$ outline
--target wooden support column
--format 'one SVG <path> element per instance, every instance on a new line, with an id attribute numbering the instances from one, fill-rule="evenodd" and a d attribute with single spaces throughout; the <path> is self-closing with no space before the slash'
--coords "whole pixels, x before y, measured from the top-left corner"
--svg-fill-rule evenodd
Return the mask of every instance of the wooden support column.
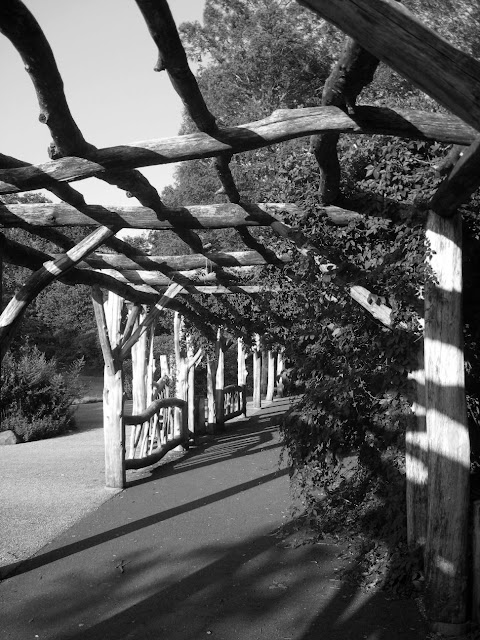
<path id="1" fill-rule="evenodd" d="M 281 376 L 284 368 L 283 347 L 282 350 L 278 352 L 277 356 L 276 377 L 276 385 L 277 397 L 284 397 L 284 385 Z"/>
<path id="2" fill-rule="evenodd" d="M 238 337 L 237 342 L 237 384 L 240 386 L 244 386 L 246 382 L 246 364 L 245 360 L 246 356 L 244 347 L 242 339 Z"/>
<path id="3" fill-rule="evenodd" d="M 423 345 L 423 340 L 418 355 L 417 369 L 408 376 L 412 382 L 412 415 L 407 424 L 406 437 L 406 479 L 407 539 L 410 548 L 425 548 L 427 530 L 428 490 L 428 441 L 426 425 L 425 386 L 425 379 Z"/>
<path id="4" fill-rule="evenodd" d="M 207 433 L 212 434 L 215 432 L 216 418 L 215 391 L 215 386 L 216 364 L 212 361 L 210 357 L 207 357 L 207 429 Z"/>
<path id="5" fill-rule="evenodd" d="M 255 337 L 256 344 L 253 350 L 253 407 L 256 409 L 261 408 L 261 362 L 260 341 L 260 337 L 257 333 Z"/>
<path id="6" fill-rule="evenodd" d="M 266 401 L 272 402 L 273 400 L 275 388 L 275 368 L 276 360 L 275 356 L 271 350 L 268 350 L 267 355 L 267 362 L 268 376 L 266 397 Z"/>
<path id="7" fill-rule="evenodd" d="M 216 349 L 217 361 L 215 381 L 215 392 L 216 414 L 216 424 L 219 429 L 224 429 L 224 398 L 225 376 L 225 347 L 222 329 L 218 329 Z"/>
<path id="8" fill-rule="evenodd" d="M 132 415 L 138 415 L 144 412 L 148 405 L 147 398 L 147 369 L 148 363 L 147 358 L 148 332 L 143 332 L 135 344 L 131 347 L 132 369 Z M 136 435 L 143 425 L 136 425 L 131 429 L 130 446 L 129 457 L 134 458 L 134 454 Z M 136 321 L 133 327 L 134 331 L 145 320 L 146 314 L 145 308 L 141 308 Z"/>
<path id="9" fill-rule="evenodd" d="M 462 281 L 461 217 L 458 213 L 452 219 L 445 219 L 430 211 L 427 223 L 427 238 L 431 252 L 430 263 L 437 282 L 428 286 L 425 293 L 425 351 L 426 419 L 429 449 L 428 466 L 428 525 L 426 547 L 426 601 L 427 615 L 435 631 L 451 635 L 463 634 L 467 616 L 467 543 L 469 492 L 470 447 L 466 411 L 461 303 Z"/>
<path id="10" fill-rule="evenodd" d="M 174 313 L 174 345 L 175 355 L 176 377 L 176 383 L 175 396 L 180 399 L 187 401 L 187 364 L 185 354 L 181 347 L 181 338 L 183 321 L 183 317 L 177 312 Z M 180 437 L 182 433 L 182 415 L 180 410 L 176 408 L 174 423 L 174 437 Z M 183 451 L 185 446 L 179 445 L 174 451 Z"/>
<path id="11" fill-rule="evenodd" d="M 267 391 L 268 377 L 268 365 L 267 350 L 263 349 L 261 351 L 261 392 L 262 396 L 266 396 Z"/>
<path id="12" fill-rule="evenodd" d="M 472 620 L 478 624 L 480 621 L 480 500 L 476 500 L 473 504 L 472 514 L 473 526 L 473 539 L 472 552 L 473 560 L 472 565 L 473 581 L 472 608 Z"/>
<path id="13" fill-rule="evenodd" d="M 123 298 L 109 291 L 105 306 L 103 302 L 103 294 L 99 287 L 92 287 L 92 296 L 100 341 L 105 362 L 104 375 L 103 408 L 104 437 L 105 445 L 105 471 L 106 487 L 124 489 L 126 480 L 125 471 L 125 432 L 123 420 L 123 373 L 122 362 L 117 356 L 116 349 L 120 343 L 120 326 Z"/>

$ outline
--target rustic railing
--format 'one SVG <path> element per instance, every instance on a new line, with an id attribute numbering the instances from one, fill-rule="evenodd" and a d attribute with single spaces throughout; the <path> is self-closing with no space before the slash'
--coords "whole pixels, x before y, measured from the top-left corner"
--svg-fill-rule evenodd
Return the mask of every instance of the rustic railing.
<path id="1" fill-rule="evenodd" d="M 223 421 L 225 422 L 233 418 L 243 414 L 246 418 L 246 391 L 244 385 L 226 385 L 223 391 Z"/>
<path id="2" fill-rule="evenodd" d="M 187 408 L 187 403 L 183 400 L 176 398 L 160 398 L 151 403 L 147 409 L 139 415 L 124 416 L 124 425 L 133 425 L 134 443 L 133 452 L 125 461 L 125 469 L 137 469 L 152 465 L 162 459 L 167 452 L 180 445 L 188 447 L 189 438 Z"/>

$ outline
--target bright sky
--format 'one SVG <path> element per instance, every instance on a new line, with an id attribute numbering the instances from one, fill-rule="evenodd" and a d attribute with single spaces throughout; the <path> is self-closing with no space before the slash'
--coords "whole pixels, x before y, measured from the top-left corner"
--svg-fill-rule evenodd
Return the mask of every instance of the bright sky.
<path id="1" fill-rule="evenodd" d="M 99 147 L 112 146 L 131 142 L 177 135 L 180 124 L 182 103 L 172 88 L 165 72 L 157 73 L 152 71 L 157 59 L 156 49 L 139 10 L 134 0 L 83 0 L 75 2 L 63 0 L 23 0 L 42 28 L 51 46 L 64 82 L 66 97 L 74 118 L 87 141 Z M 3 89 L 0 124 L 0 152 L 34 164 L 48 160 L 47 149 L 50 139 L 48 128 L 38 122 L 38 107 L 33 86 L 18 53 L 6 38 L 0 34 L 0 76 Z M 105 204 L 132 204 L 121 190 L 95 179 L 89 179 L 72 184 L 84 193 L 87 202 Z M 184 21 L 201 20 L 205 0 L 171 0 L 170 5 L 177 25 Z M 173 165 L 142 170 L 155 187 L 159 190 L 172 181 Z"/>

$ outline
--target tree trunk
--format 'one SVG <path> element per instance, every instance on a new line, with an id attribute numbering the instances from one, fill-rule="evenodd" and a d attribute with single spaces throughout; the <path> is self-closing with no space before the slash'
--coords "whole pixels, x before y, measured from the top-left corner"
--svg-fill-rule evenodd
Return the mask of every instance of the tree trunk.
<path id="1" fill-rule="evenodd" d="M 266 401 L 273 401 L 274 394 L 275 388 L 275 362 L 276 358 L 270 349 L 267 353 L 268 367 L 268 379 L 267 386 Z"/>
<path id="2" fill-rule="evenodd" d="M 259 346 L 260 339 L 257 333 L 256 338 L 256 345 L 253 350 L 253 407 L 256 409 L 261 408 L 261 354 Z"/>
<path id="3" fill-rule="evenodd" d="M 413 549 L 419 547 L 424 548 L 426 540 L 427 530 L 428 488 L 428 444 L 426 424 L 425 393 L 425 379 L 423 349 L 423 342 L 418 357 L 417 369 L 409 375 L 413 383 L 413 389 L 414 399 L 412 403 L 412 415 L 407 425 L 406 438 L 406 477 L 407 481 L 406 492 L 407 526 L 407 537 L 409 546 Z"/>
<path id="4" fill-rule="evenodd" d="M 466 411 L 462 323 L 461 309 L 462 281 L 461 218 L 459 214 L 450 219 L 444 219 L 430 211 L 427 226 L 427 238 L 432 253 L 430 263 L 438 283 L 428 285 L 425 295 L 425 369 L 426 391 L 426 421 L 429 447 L 428 484 L 428 524 L 426 548 L 426 600 L 427 614 L 435 630 L 444 633 L 461 633 L 467 616 L 467 542 L 469 491 L 470 450 Z"/>
<path id="5" fill-rule="evenodd" d="M 225 375 L 225 367 L 224 360 L 225 356 L 224 341 L 220 328 L 218 332 L 216 351 L 217 357 L 217 362 L 215 382 L 216 420 L 217 426 L 220 430 L 224 428 L 224 397 Z"/>

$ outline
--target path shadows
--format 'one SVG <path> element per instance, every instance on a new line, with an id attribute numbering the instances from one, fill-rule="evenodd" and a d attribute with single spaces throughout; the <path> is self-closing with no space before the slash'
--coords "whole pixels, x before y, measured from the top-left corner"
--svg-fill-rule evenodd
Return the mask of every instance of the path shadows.
<path id="1" fill-rule="evenodd" d="M 222 434 L 213 441 L 200 447 L 194 447 L 182 458 L 173 460 L 169 463 L 141 471 L 149 474 L 129 482 L 128 488 L 156 480 L 162 477 L 173 476 L 193 469 L 215 464 L 221 461 L 257 454 L 268 449 L 275 449 L 281 446 L 279 442 L 273 442 L 273 433 L 276 427 L 270 425 L 282 415 L 284 410 L 272 405 L 266 415 L 259 414 L 232 424 L 229 432 Z M 0 580 L 4 580 L 13 576 L 22 574 L 117 538 L 206 506 L 271 481 L 276 478 L 288 474 L 288 469 L 280 469 L 276 471 L 209 495 L 143 518 L 55 549 L 37 554 L 32 558 L 0 567 Z M 238 431 L 232 429 L 233 425 L 239 425 Z"/>

